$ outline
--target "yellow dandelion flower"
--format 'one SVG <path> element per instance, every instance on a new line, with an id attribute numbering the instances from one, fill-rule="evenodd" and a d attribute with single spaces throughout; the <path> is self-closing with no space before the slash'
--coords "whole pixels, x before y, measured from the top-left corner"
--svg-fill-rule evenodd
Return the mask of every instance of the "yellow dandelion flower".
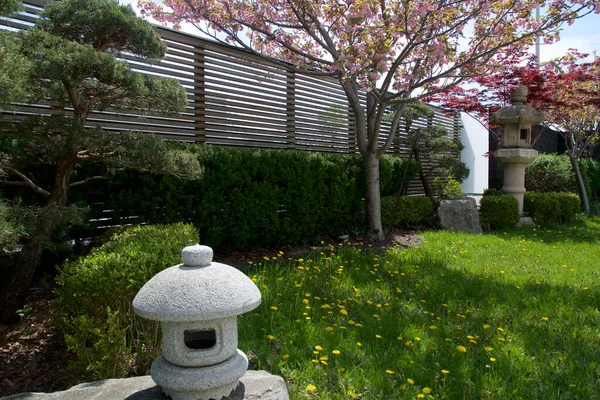
<path id="1" fill-rule="evenodd" d="M 435 330 L 438 328 L 436 327 L 438 326 L 433 325 L 429 326 L 429 329 L 431 330 Z"/>
<path id="2" fill-rule="evenodd" d="M 311 384 L 309 384 L 308 386 L 307 384 L 306 390 L 311 392 L 316 390 L 316 386 L 315 386 Z"/>
<path id="3" fill-rule="evenodd" d="M 317 345 L 313 348 L 318 351 L 322 351 L 324 349 L 319 345 Z"/>
<path id="4" fill-rule="evenodd" d="M 411 385 L 414 385 L 415 381 L 412 379 L 411 378 L 407 378 L 407 382 Z"/>
<path id="5" fill-rule="evenodd" d="M 450 371 L 443 369 L 441 370 L 442 374 L 445 374 L 443 375 L 449 374 Z"/>
<path id="6" fill-rule="evenodd" d="M 358 347 L 362 347 L 362 343 L 361 342 L 357 342 L 356 344 Z"/>
<path id="7" fill-rule="evenodd" d="M 417 396 L 417 398 L 421 399 L 426 397 L 425 396 L 425 395 L 421 393 L 420 392 Z M 457 257 L 455 256 L 454 256 L 455 258 Z"/>
<path id="8" fill-rule="evenodd" d="M 312 359 L 311 362 L 315 364 L 318 364 L 319 362 L 320 361 L 316 359 Z"/>
<path id="9" fill-rule="evenodd" d="M 501 337 L 499 337 L 498 340 L 502 342 L 505 342 L 505 339 Z"/>
<path id="10" fill-rule="evenodd" d="M 395 372 L 391 370 L 387 369 L 385 372 L 390 375 L 396 374 L 395 373 Z"/>
<path id="11" fill-rule="evenodd" d="M 382 336 L 377 334 L 374 336 L 378 339 L 381 339 L 382 337 Z"/>
<path id="12" fill-rule="evenodd" d="M 490 359 L 491 362 L 496 362 L 496 358 L 492 357 Z"/>
<path id="13" fill-rule="evenodd" d="M 548 317 L 542 317 L 541 320 L 544 321 L 548 321 Z"/>
<path id="14" fill-rule="evenodd" d="M 289 354 L 286 354 L 281 357 L 285 360 L 289 358 Z"/>
<path id="15" fill-rule="evenodd" d="M 322 356 L 318 359 L 321 361 L 328 361 L 328 356 Z"/>
<path id="16" fill-rule="evenodd" d="M 336 349 L 337 350 L 333 350 L 332 352 L 334 355 L 338 355 L 341 354 L 341 351 L 340 351 Z"/>
<path id="17" fill-rule="evenodd" d="M 457 350 L 460 352 L 466 353 L 467 351 L 467 350 L 464 346 L 460 345 L 458 347 L 457 345 Z"/>
<path id="18" fill-rule="evenodd" d="M 422 392 L 426 394 L 430 394 L 432 391 L 432 389 L 428 387 L 424 387 L 422 390 Z"/>
<path id="19" fill-rule="evenodd" d="M 346 309 L 340 309 L 340 313 L 346 316 L 348 315 L 348 313 Z"/>
<path id="20" fill-rule="evenodd" d="M 328 363 L 324 360 L 322 360 L 320 361 L 322 365 L 327 366 L 328 366 Z"/>
<path id="21" fill-rule="evenodd" d="M 274 311 L 277 311 L 278 309 L 279 308 L 275 306 L 271 306 L 270 309 Z"/>
<path id="22" fill-rule="evenodd" d="M 504 329 L 500 327 L 498 327 L 497 330 L 498 331 L 502 333 L 504 333 Z"/>
<path id="23" fill-rule="evenodd" d="M 418 342 L 422 339 L 419 337 L 415 337 L 414 340 L 416 342 Z"/>
<path id="24" fill-rule="evenodd" d="M 270 341 L 275 339 L 276 338 L 272 335 L 267 335 L 267 339 L 270 340 Z"/>
<path id="25" fill-rule="evenodd" d="M 489 329 L 490 327 L 490 325 L 488 324 L 484 324 L 483 327 L 485 329 Z"/>

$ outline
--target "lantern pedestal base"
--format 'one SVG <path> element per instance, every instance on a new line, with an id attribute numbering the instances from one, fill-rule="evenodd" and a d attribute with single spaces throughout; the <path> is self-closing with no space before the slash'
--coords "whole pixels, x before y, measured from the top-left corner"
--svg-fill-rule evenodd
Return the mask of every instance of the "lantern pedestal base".
<path id="1" fill-rule="evenodd" d="M 198 400 L 221 399 L 231 394 L 237 388 L 240 378 L 246 373 L 248 366 L 248 360 L 244 353 L 238 349 L 235 355 L 225 361 L 211 366 L 195 367 L 182 367 L 169 363 L 162 355 L 157 358 L 152 365 L 151 372 L 152 379 L 160 386 L 163 392 L 174 400 Z"/>
<path id="2" fill-rule="evenodd" d="M 519 204 L 519 214 L 522 215 L 523 209 L 524 195 L 526 191 L 525 186 L 525 170 L 527 165 L 535 160 L 538 154 L 537 150 L 521 148 L 502 148 L 496 152 L 496 160 L 504 165 L 504 185 L 502 189 L 503 192 L 516 198 Z"/>

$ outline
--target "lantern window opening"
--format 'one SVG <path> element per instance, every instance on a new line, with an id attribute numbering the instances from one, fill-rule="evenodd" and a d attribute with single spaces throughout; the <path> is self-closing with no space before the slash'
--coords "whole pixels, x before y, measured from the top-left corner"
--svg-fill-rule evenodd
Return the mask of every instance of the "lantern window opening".
<path id="1" fill-rule="evenodd" d="M 191 349 L 196 350 L 205 350 L 213 348 L 216 344 L 216 331 L 213 329 L 201 329 L 197 330 L 184 330 L 184 342 L 185 346 Z"/>
<path id="2" fill-rule="evenodd" d="M 520 129 L 520 139 L 523 140 L 528 140 L 529 133 L 529 129 L 525 129 Z"/>

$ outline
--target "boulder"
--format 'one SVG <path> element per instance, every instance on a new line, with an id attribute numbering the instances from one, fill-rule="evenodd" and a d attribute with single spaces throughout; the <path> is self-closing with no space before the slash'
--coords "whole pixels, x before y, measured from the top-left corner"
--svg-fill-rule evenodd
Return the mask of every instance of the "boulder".
<path id="1" fill-rule="evenodd" d="M 441 227 L 445 229 L 459 231 L 481 234 L 482 230 L 480 223 L 476 200 L 472 198 L 464 198 L 466 199 L 452 200 L 443 200 L 440 205 L 438 212 Z"/>
<path id="2" fill-rule="evenodd" d="M 1 398 L 1 400 L 131 400 L 165 400 L 166 398 L 150 376 L 143 376 L 125 379 L 110 379 L 77 385 L 65 391 L 50 393 L 23 393 Z M 248 371 L 241 379 L 237 389 L 229 396 L 227 400 L 290 400 L 283 378 L 263 371 Z"/>

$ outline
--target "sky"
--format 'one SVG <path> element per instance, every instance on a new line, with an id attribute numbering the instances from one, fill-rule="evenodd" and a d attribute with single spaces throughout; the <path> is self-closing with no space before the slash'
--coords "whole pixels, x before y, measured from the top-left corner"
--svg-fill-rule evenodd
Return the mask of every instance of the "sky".
<path id="1" fill-rule="evenodd" d="M 549 45 L 542 44 L 540 50 L 540 57 L 542 62 L 564 55 L 569 48 L 574 48 L 582 52 L 591 54 L 595 51 L 600 54 L 600 14 L 590 14 L 575 21 L 571 26 L 563 25 L 561 35 L 561 39 L 559 42 Z"/>

